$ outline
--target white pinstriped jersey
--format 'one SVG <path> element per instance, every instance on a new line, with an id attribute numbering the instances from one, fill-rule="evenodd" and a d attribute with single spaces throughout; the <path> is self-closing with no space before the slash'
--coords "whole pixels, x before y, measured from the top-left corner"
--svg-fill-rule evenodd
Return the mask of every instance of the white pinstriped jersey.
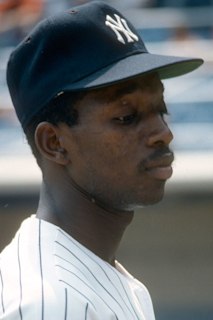
<path id="1" fill-rule="evenodd" d="M 3 251 L 0 256 L 0 320 L 103 320 L 151 320 L 155 319 L 150 295 L 144 285 L 135 279 L 116 261 L 116 269 L 98 257 L 71 237 L 58 227 L 33 216 L 23 222 L 13 241 Z"/>

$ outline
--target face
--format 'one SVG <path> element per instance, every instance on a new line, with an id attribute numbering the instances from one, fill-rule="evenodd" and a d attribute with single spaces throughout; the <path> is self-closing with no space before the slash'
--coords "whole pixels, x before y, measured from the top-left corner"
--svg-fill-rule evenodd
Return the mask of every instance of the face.
<path id="1" fill-rule="evenodd" d="M 150 74 L 102 89 L 90 91 L 78 104 L 79 124 L 71 128 L 64 124 L 61 124 L 64 145 L 70 158 L 70 162 L 67 166 L 67 179 L 72 178 L 76 183 L 93 197 L 108 207 L 123 210 L 131 210 L 137 207 L 155 203 L 161 200 L 163 195 L 165 182 L 172 174 L 171 162 L 173 161 L 173 155 L 169 149 L 169 144 L 173 137 L 165 121 L 164 116 L 167 112 L 163 97 L 163 86 L 157 74 Z"/>

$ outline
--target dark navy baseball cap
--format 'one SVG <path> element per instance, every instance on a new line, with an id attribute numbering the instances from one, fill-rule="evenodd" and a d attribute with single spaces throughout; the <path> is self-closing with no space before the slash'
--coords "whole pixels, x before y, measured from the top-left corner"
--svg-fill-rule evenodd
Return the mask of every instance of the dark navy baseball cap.
<path id="1" fill-rule="evenodd" d="M 7 70 L 7 81 L 12 100 L 18 117 L 23 127 L 27 126 L 31 119 L 55 97 L 64 92 L 89 90 L 110 85 L 144 74 L 157 71 L 161 79 L 179 76 L 192 71 L 202 64 L 204 60 L 197 58 L 187 58 L 152 54 L 148 52 L 139 34 L 133 26 L 120 12 L 101 1 L 93 1 L 84 5 L 72 8 L 67 11 L 46 19 L 39 23 L 32 31 L 18 46 L 12 53 L 9 60 Z"/>

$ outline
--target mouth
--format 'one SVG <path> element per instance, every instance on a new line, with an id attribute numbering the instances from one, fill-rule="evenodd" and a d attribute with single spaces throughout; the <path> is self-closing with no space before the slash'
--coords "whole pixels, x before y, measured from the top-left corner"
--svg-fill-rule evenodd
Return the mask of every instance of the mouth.
<path id="1" fill-rule="evenodd" d="M 153 160 L 149 161 L 145 166 L 145 172 L 153 178 L 157 179 L 158 180 L 165 180 L 169 179 L 172 175 L 173 171 L 172 167 L 172 163 L 174 160 L 174 156 L 172 152 L 168 152 L 170 153 L 166 153 L 162 156 Z"/>

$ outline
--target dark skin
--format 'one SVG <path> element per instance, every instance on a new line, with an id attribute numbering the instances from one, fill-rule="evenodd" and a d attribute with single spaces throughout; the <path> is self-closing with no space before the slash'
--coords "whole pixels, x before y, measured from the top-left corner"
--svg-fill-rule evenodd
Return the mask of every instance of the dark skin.
<path id="1" fill-rule="evenodd" d="M 115 254 L 125 230 L 132 220 L 135 208 L 156 203 L 162 199 L 166 180 L 172 175 L 171 164 L 173 160 L 173 154 L 168 148 L 173 136 L 163 117 L 167 112 L 163 97 L 163 86 L 157 74 L 153 73 L 104 88 L 88 92 L 76 106 L 79 114 L 79 123 L 71 128 L 62 122 L 56 126 L 47 122 L 39 123 L 35 135 L 36 144 L 42 159 L 41 166 L 43 174 L 43 181 L 37 217 L 57 225 L 101 258 L 114 266 Z"/>

